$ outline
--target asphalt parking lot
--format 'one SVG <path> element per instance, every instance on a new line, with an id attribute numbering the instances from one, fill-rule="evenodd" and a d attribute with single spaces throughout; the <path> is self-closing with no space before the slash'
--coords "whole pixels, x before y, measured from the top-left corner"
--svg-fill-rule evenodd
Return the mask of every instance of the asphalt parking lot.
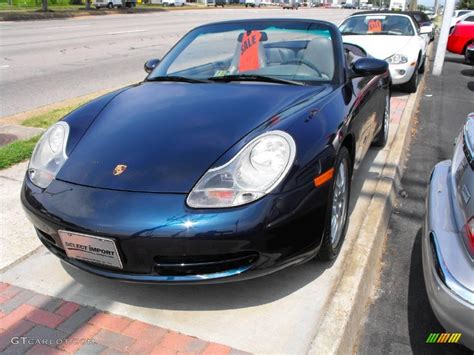
<path id="1" fill-rule="evenodd" d="M 421 253 L 421 231 L 424 215 L 426 190 L 432 168 L 440 161 L 452 158 L 455 138 L 459 133 L 468 113 L 474 111 L 473 101 L 474 93 L 474 67 L 464 64 L 461 56 L 447 54 L 442 77 L 428 76 L 425 91 L 418 112 L 405 173 L 402 182 L 403 196 L 398 197 L 395 210 L 390 219 L 388 239 L 382 262 L 383 267 L 380 280 L 374 292 L 374 299 L 363 328 L 358 352 L 362 354 L 388 353 L 441 354 L 471 354 L 465 347 L 455 344 L 426 344 L 426 337 L 433 332 L 444 332 L 431 309 L 424 286 Z"/>

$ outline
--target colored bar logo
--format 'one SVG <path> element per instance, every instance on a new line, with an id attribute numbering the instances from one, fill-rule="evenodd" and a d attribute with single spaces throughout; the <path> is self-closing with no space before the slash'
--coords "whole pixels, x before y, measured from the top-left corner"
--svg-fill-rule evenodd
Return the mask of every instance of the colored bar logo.
<path id="1" fill-rule="evenodd" d="M 430 344 L 439 343 L 458 343 L 462 335 L 461 333 L 430 333 L 426 339 L 426 343 L 432 343 Z"/>

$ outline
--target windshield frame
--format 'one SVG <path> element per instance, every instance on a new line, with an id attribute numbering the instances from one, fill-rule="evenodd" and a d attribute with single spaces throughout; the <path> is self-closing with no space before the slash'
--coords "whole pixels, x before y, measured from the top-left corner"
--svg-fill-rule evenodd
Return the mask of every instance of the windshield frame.
<path id="1" fill-rule="evenodd" d="M 153 77 L 160 76 L 166 76 L 166 71 L 186 47 L 190 44 L 200 35 L 206 33 L 221 32 L 230 32 L 237 29 L 246 28 L 253 29 L 257 28 L 279 27 L 283 28 L 298 24 L 298 26 L 306 26 L 308 30 L 317 29 L 328 30 L 333 44 L 334 70 L 332 80 L 294 80 L 309 86 L 333 84 L 339 84 L 343 83 L 344 73 L 342 42 L 342 38 L 336 25 L 324 21 L 300 19 L 253 19 L 251 20 L 237 20 L 212 23 L 199 26 L 193 29 L 183 36 L 165 55 L 158 65 L 148 75 L 145 80 L 153 80 Z M 269 75 L 268 77 L 281 78 L 283 77 Z"/>

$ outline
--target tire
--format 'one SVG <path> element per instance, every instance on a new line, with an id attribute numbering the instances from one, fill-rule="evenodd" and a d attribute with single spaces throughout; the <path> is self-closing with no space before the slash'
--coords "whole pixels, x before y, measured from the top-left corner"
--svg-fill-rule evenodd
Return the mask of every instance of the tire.
<path id="1" fill-rule="evenodd" d="M 342 245 L 346 234 L 350 194 L 351 168 L 351 158 L 347 148 L 342 146 L 338 154 L 334 167 L 334 172 L 331 189 L 329 193 L 324 232 L 321 247 L 318 255 L 320 260 L 329 261 L 335 259 L 340 251 Z M 339 184 L 343 181 L 344 191 L 340 190 Z M 336 189 L 338 189 L 338 196 L 336 196 Z M 340 213 L 339 218 L 337 217 Z"/>
<path id="2" fill-rule="evenodd" d="M 419 74 L 423 74 L 425 71 L 426 55 L 423 59 L 423 63 L 422 61 L 420 68 L 419 66 L 418 72 Z"/>
<path id="3" fill-rule="evenodd" d="M 108 3 L 107 6 L 108 9 L 113 9 L 113 3 Z"/>
<path id="4" fill-rule="evenodd" d="M 418 81 L 418 75 L 419 70 L 415 70 L 413 73 L 412 77 L 410 79 L 407 83 L 401 85 L 402 90 L 408 93 L 414 93 L 417 91 Z"/>
<path id="5" fill-rule="evenodd" d="M 471 44 L 472 43 L 468 43 L 465 48 L 464 53 L 465 62 L 468 64 L 473 64 L 474 62 L 470 60 L 469 61 L 468 54 L 468 48 Z"/>
<path id="6" fill-rule="evenodd" d="M 386 95 L 384 110 L 382 120 L 382 126 L 380 130 L 376 136 L 375 137 L 373 143 L 374 146 L 379 147 L 385 147 L 386 144 L 388 140 L 389 127 L 390 121 L 390 92 L 388 92 L 387 97 Z"/>

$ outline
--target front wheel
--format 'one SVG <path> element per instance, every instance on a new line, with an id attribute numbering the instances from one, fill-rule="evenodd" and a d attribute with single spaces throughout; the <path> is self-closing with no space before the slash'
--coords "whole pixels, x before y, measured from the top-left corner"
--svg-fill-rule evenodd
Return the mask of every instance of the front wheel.
<path id="1" fill-rule="evenodd" d="M 473 62 L 469 57 L 468 53 L 469 53 L 468 51 L 470 46 L 472 46 L 472 43 L 471 43 L 467 45 L 464 52 L 465 62 L 468 64 L 473 64 Z"/>
<path id="2" fill-rule="evenodd" d="M 426 57 L 424 57 L 423 62 L 422 61 L 421 65 L 418 70 L 419 73 L 422 74 L 426 71 L 425 70 Z"/>
<path id="3" fill-rule="evenodd" d="M 334 173 L 332 181 L 332 187 L 329 194 L 324 233 L 321 247 L 318 255 L 321 260 L 327 261 L 332 260 L 338 255 L 344 240 L 347 228 L 347 222 L 350 194 L 350 182 L 351 158 L 349 152 L 346 147 L 341 147 L 334 166 Z"/>
<path id="4" fill-rule="evenodd" d="M 410 93 L 415 93 L 417 90 L 419 75 L 418 71 L 419 70 L 415 69 L 409 81 L 401 86 L 404 91 Z"/>
<path id="5" fill-rule="evenodd" d="M 390 120 L 390 93 L 387 93 L 385 100 L 385 104 L 384 108 L 382 121 L 381 126 L 381 128 L 379 132 L 376 136 L 373 142 L 373 145 L 377 147 L 385 147 L 386 144 L 388 140 L 388 136 Z"/>
<path id="6" fill-rule="evenodd" d="M 113 8 L 113 4 L 112 3 L 108 3 L 107 8 L 112 9 Z"/>

